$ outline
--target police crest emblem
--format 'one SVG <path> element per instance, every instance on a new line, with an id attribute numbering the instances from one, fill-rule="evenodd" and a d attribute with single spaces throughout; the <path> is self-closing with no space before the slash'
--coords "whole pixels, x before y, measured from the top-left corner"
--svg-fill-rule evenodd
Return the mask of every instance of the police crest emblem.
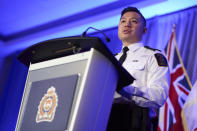
<path id="1" fill-rule="evenodd" d="M 55 91 L 55 89 L 53 86 L 51 87 L 47 90 L 47 92 L 42 98 L 38 107 L 37 115 L 36 117 L 36 121 L 37 123 L 45 121 L 49 122 L 53 121 L 55 114 L 56 109 L 58 105 L 58 97 Z"/>

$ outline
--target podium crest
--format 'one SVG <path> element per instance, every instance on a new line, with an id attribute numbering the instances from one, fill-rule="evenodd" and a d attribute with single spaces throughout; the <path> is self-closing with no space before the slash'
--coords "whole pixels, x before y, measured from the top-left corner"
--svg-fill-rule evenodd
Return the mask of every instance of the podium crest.
<path id="1" fill-rule="evenodd" d="M 55 91 L 55 89 L 52 85 L 47 91 L 46 95 L 45 93 L 41 100 L 39 105 L 38 108 L 36 119 L 36 121 L 37 123 L 45 121 L 49 122 L 53 121 L 55 114 L 56 109 L 58 105 L 58 99 L 57 95 Z"/>

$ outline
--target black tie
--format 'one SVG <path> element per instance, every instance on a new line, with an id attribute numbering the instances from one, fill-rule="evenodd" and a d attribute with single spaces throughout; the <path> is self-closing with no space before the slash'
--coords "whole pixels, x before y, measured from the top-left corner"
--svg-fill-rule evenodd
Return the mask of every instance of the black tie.
<path id="1" fill-rule="evenodd" d="M 125 60 L 127 56 L 127 52 L 129 49 L 126 45 L 123 49 L 123 54 L 120 58 L 119 61 L 122 65 Z"/>

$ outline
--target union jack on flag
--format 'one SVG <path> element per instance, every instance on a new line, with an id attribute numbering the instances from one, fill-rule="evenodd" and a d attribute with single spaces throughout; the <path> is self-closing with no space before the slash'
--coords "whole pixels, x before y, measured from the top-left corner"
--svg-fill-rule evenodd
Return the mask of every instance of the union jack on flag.
<path id="1" fill-rule="evenodd" d="M 180 56 L 180 54 L 177 47 L 177 41 L 176 43 L 175 32 L 173 28 L 173 31 L 170 37 L 170 39 L 165 49 L 166 58 L 167 58 L 169 66 L 171 77 L 169 93 L 169 95 L 165 104 L 160 108 L 159 115 L 159 120 L 158 131 L 183 131 L 184 129 L 182 124 L 181 111 L 183 106 L 190 91 L 191 87 L 191 83 L 189 79 L 187 74 Z"/>

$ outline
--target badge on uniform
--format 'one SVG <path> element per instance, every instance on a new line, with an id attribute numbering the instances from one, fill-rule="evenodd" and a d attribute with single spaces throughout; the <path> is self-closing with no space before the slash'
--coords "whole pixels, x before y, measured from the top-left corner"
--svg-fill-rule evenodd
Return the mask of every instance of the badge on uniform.
<path id="1" fill-rule="evenodd" d="M 159 66 L 164 66 L 164 67 L 168 66 L 168 63 L 166 59 L 162 54 L 158 53 L 157 53 L 154 55 L 156 59 Z"/>
<path id="2" fill-rule="evenodd" d="M 138 62 L 138 60 L 133 60 L 133 62 Z"/>

